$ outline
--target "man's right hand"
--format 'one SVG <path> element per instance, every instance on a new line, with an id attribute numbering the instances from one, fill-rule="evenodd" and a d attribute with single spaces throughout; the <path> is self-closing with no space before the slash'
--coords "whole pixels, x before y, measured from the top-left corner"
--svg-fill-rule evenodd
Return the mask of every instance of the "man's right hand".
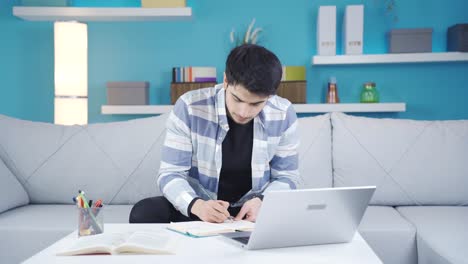
<path id="1" fill-rule="evenodd" d="M 210 200 L 206 201 L 198 198 L 192 206 L 191 213 L 199 217 L 203 221 L 217 223 L 221 223 L 225 221 L 230 215 L 227 209 L 229 207 L 229 203 L 225 201 L 217 200 Z"/>

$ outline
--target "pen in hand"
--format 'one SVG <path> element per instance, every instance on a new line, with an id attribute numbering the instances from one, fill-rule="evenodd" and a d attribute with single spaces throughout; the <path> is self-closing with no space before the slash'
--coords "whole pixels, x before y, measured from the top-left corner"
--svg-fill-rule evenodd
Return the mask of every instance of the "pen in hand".
<path id="1" fill-rule="evenodd" d="M 228 210 L 229 206 L 230 206 L 228 202 L 220 200 L 216 201 L 223 207 L 224 211 L 224 212 L 217 210 L 219 212 L 225 215 L 226 215 L 227 212 L 227 219 L 225 221 L 229 222 L 233 222 L 234 221 L 234 217 L 230 215 L 229 211 Z"/>

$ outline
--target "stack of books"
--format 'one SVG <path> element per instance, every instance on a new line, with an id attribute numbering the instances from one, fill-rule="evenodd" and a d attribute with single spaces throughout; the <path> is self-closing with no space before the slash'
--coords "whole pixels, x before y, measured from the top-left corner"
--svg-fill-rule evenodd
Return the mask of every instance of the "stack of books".
<path id="1" fill-rule="evenodd" d="M 175 8 L 186 7 L 186 0 L 141 0 L 141 6 L 145 8 Z"/>
<path id="2" fill-rule="evenodd" d="M 88 0 L 73 0 L 72 2 L 74 7 L 141 7 L 141 3 L 140 0 Z"/>
<path id="3" fill-rule="evenodd" d="M 216 75 L 216 67 L 173 67 L 172 70 L 171 97 L 171 103 L 174 104 L 180 96 L 189 91 L 203 88 L 212 87 L 217 84 Z"/>
<path id="4" fill-rule="evenodd" d="M 184 83 L 203 82 L 201 83 L 208 82 L 216 82 L 216 67 L 174 67 L 172 70 L 172 83 Z"/>

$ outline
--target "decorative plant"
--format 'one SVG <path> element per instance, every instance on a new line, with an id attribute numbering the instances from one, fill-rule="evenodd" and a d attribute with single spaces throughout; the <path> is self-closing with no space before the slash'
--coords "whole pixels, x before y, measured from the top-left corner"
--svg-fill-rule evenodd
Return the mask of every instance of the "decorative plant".
<path id="1" fill-rule="evenodd" d="M 236 34 L 234 27 L 232 30 L 230 34 L 230 41 L 236 46 L 238 46 L 244 44 L 257 44 L 261 31 L 262 33 L 262 28 L 255 28 L 254 30 L 255 19 L 255 17 L 251 22 L 246 31 L 243 37 L 239 34 Z"/>
<path id="2" fill-rule="evenodd" d="M 385 5 L 385 13 L 388 15 L 392 15 L 393 13 L 393 22 L 398 22 L 398 17 L 396 13 L 396 6 L 397 8 L 396 0 L 383 0 Z"/>

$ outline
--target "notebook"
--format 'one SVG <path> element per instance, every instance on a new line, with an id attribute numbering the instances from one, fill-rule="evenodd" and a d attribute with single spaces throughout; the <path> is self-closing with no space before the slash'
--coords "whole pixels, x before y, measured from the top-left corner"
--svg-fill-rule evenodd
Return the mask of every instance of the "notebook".
<path id="1" fill-rule="evenodd" d="M 168 225 L 167 229 L 174 231 L 193 237 L 202 237 L 218 235 L 218 234 L 234 232 L 239 231 L 253 231 L 255 224 L 252 222 L 244 220 L 236 221 L 230 221 L 228 220 L 223 223 L 212 223 L 200 221 L 176 222 L 178 223 L 173 222 Z"/>

